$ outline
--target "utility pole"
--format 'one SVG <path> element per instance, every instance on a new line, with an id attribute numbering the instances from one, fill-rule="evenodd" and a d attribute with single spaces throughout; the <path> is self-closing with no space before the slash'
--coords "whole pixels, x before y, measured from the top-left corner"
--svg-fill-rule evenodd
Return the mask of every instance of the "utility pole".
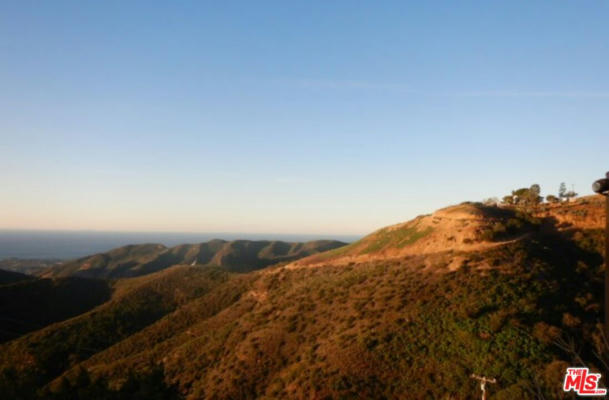
<path id="1" fill-rule="evenodd" d="M 486 383 L 490 383 L 495 384 L 497 379 L 493 378 L 489 378 L 482 376 L 477 375 L 472 373 L 471 378 L 480 381 L 480 388 L 482 392 L 482 400 L 486 400 Z"/>
<path id="2" fill-rule="evenodd" d="M 606 178 L 595 181 L 592 186 L 593 191 L 598 194 L 604 195 L 606 204 L 605 206 L 606 210 L 605 215 L 606 222 L 605 241 L 605 266 L 604 289 L 604 329 L 605 341 L 609 341 L 609 172 L 606 173 Z M 605 371 L 605 382 L 607 382 L 609 371 Z"/>

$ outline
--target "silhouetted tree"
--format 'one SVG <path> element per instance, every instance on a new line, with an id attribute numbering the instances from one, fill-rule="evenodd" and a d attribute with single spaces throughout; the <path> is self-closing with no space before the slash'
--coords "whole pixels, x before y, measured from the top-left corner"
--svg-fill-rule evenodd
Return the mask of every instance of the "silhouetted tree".
<path id="1" fill-rule="evenodd" d="M 540 203 L 544 199 L 539 195 L 540 191 L 540 187 L 538 184 L 534 184 L 529 188 L 520 188 L 516 190 L 512 191 L 513 203 L 517 205 L 526 206 L 534 206 Z"/>
<path id="2" fill-rule="evenodd" d="M 561 200 L 559 198 L 553 195 L 550 195 L 546 196 L 546 201 L 550 203 L 557 203 Z"/>
<path id="3" fill-rule="evenodd" d="M 570 199 L 577 197 L 578 195 L 579 194 L 572 190 L 565 193 L 564 197 L 568 200 L 572 200 Z"/>
<path id="4" fill-rule="evenodd" d="M 535 205 L 541 203 L 543 199 L 540 195 L 541 189 L 539 184 L 533 184 L 529 189 L 529 194 L 528 192 L 529 200 L 530 204 Z"/>
<path id="5" fill-rule="evenodd" d="M 514 204 L 519 205 L 525 204 L 528 197 L 529 188 L 521 188 L 512 191 L 513 201 L 514 199 Z"/>
<path id="6" fill-rule="evenodd" d="M 562 201 L 565 197 L 567 190 L 565 182 L 561 182 L 560 187 L 559 185 L 558 198 Z"/>

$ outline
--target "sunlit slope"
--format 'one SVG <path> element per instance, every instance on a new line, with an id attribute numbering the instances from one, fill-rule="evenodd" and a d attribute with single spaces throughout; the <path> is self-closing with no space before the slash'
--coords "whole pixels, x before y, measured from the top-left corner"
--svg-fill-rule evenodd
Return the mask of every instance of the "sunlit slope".
<path id="1" fill-rule="evenodd" d="M 605 225 L 605 200 L 604 196 L 595 195 L 578 198 L 572 201 L 553 204 L 544 204 L 533 211 L 534 215 L 540 218 L 548 218 L 559 230 L 578 229 L 604 229 Z"/>
<path id="2" fill-rule="evenodd" d="M 551 399 L 562 378 L 561 373 L 573 355 L 560 349 L 555 343 L 566 338 L 589 344 L 580 348 L 580 355 L 594 366 L 593 346 L 601 296 L 598 259 L 572 242 L 540 236 L 485 250 L 454 271 L 441 274 L 423 268 L 419 258 L 319 268 L 282 269 L 254 274 L 248 290 L 236 301 L 217 308 L 213 314 L 204 314 L 204 303 L 192 302 L 138 333 L 95 355 L 81 365 L 94 377 L 105 377 L 118 386 L 130 371 L 145 371 L 153 365 L 163 365 L 167 385 L 176 385 L 184 396 L 189 399 L 210 398 L 334 398 L 361 396 L 368 398 L 402 398 L 403 393 L 410 393 L 412 398 L 440 398 L 448 394 L 461 399 L 472 398 L 478 389 L 468 376 L 473 372 L 497 377 L 500 383 L 492 389 L 504 398 L 535 398 L 530 391 L 536 385 Z M 67 372 L 68 379 L 75 379 L 80 366 Z M 485 270 L 475 268 L 480 262 L 495 267 Z"/>
<path id="3" fill-rule="evenodd" d="M 496 246 L 502 242 L 517 240 L 540 227 L 529 216 L 515 210 L 487 206 L 477 203 L 465 203 L 445 208 L 428 215 L 420 216 L 410 221 L 383 228 L 350 245 L 295 261 L 291 266 L 342 265 L 365 262 L 380 259 L 396 259 L 412 256 L 435 254 L 443 252 L 466 252 L 479 251 Z"/>

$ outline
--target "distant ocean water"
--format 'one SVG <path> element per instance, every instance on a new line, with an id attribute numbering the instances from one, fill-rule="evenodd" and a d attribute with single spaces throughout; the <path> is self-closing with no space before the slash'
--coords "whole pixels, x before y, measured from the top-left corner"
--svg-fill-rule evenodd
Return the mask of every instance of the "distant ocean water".
<path id="1" fill-rule="evenodd" d="M 229 233 L 204 233 L 130 232 L 69 231 L 37 231 L 15 230 L 0 230 L 0 259 L 11 258 L 39 258 L 70 259 L 107 251 L 114 248 L 130 244 L 153 243 L 160 243 L 170 247 L 180 244 L 205 242 L 214 239 L 234 240 L 239 239 L 260 240 L 305 241 L 323 239 L 330 239 L 351 242 L 358 239 L 358 236 L 341 235 L 333 236 L 286 234 L 251 234 Z"/>

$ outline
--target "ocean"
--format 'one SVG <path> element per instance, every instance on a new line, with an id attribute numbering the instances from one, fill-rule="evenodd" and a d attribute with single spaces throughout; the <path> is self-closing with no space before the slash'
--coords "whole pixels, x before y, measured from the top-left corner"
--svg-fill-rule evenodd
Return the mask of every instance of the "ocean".
<path id="1" fill-rule="evenodd" d="M 351 242 L 357 240 L 360 236 L 347 235 L 325 236 L 320 235 L 276 234 L 226 233 L 182 233 L 160 232 L 112 232 L 90 231 L 38 231 L 16 230 L 0 230 L 0 260 L 8 258 L 35 259 L 71 259 L 106 251 L 130 244 L 153 243 L 160 243 L 170 247 L 181 244 L 205 242 L 214 239 L 235 240 L 239 239 L 260 240 L 304 241 L 323 239 L 330 239 Z"/>

